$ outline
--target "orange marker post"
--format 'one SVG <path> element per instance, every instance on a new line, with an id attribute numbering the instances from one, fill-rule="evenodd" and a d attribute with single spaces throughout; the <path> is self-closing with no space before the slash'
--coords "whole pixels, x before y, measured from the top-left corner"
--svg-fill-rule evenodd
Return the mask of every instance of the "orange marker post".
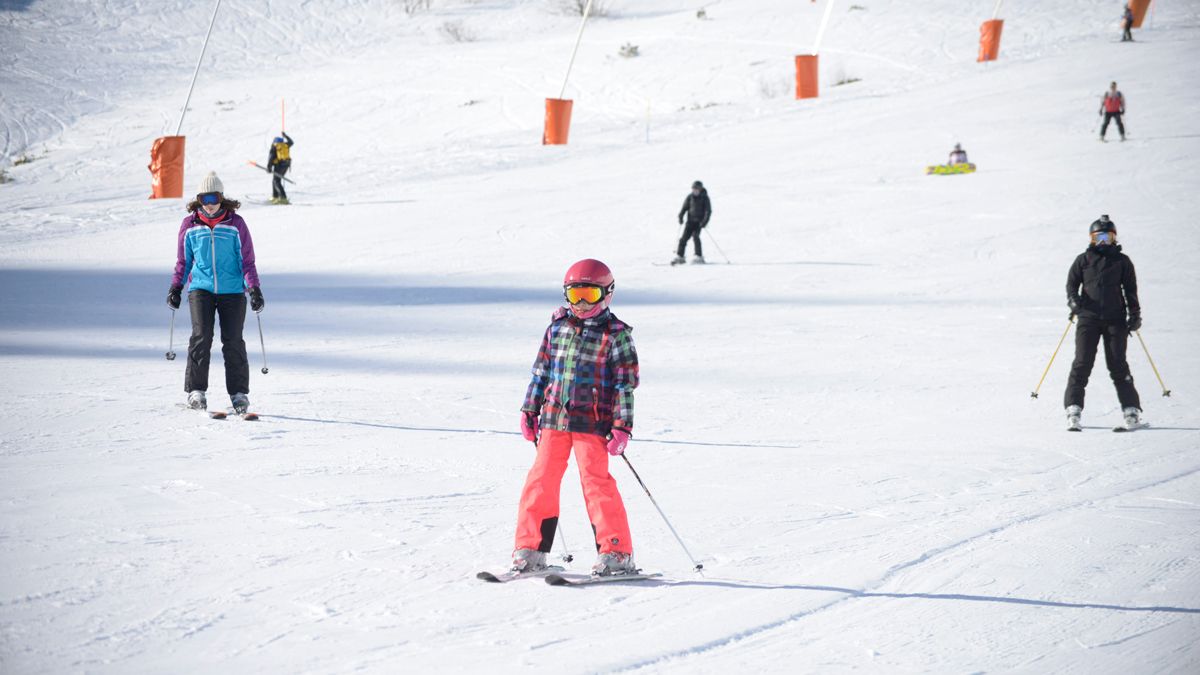
<path id="1" fill-rule="evenodd" d="M 977 62 L 993 61 L 997 59 L 1000 46 L 1001 37 L 1004 21 L 1000 19 L 993 19 L 984 22 L 980 28 L 980 48 Z"/>
<path id="2" fill-rule="evenodd" d="M 817 98 L 819 93 L 819 84 L 818 73 L 819 55 L 795 55 L 796 83 L 795 99 Z"/>
<path id="3" fill-rule="evenodd" d="M 152 175 L 152 194 L 149 199 L 170 198 L 183 198 L 185 143 L 185 136 L 162 136 L 155 140 L 151 150 L 151 160 L 148 168 Z"/>
<path id="4" fill-rule="evenodd" d="M 564 145 L 568 143 L 573 101 L 568 99 L 562 99 L 546 98 L 545 103 L 545 117 L 544 132 L 542 145 Z"/>

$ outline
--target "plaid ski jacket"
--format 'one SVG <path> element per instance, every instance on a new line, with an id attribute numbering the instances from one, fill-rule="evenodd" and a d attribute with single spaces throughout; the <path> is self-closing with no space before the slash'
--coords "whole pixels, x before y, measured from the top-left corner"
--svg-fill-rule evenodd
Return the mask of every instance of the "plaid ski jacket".
<path id="1" fill-rule="evenodd" d="M 565 308 L 559 308 L 553 316 L 532 369 L 533 376 L 521 410 L 540 414 L 540 428 L 608 436 L 613 427 L 631 432 L 633 421 L 633 391 L 639 381 L 639 367 L 630 327 L 607 310 L 596 317 L 580 320 Z"/>

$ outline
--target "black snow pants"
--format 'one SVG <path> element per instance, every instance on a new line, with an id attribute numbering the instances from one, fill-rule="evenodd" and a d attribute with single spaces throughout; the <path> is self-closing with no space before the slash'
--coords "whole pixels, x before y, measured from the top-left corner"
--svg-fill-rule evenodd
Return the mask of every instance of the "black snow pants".
<path id="1" fill-rule="evenodd" d="M 273 198 L 278 198 L 287 199 L 287 195 L 284 188 L 284 176 L 290 168 L 290 160 L 285 160 L 274 165 L 272 185 L 272 194 Z"/>
<path id="2" fill-rule="evenodd" d="M 1127 20 L 1122 22 L 1123 24 L 1123 30 L 1122 41 L 1133 41 L 1131 30 L 1133 23 L 1132 21 Z"/>
<path id="3" fill-rule="evenodd" d="M 702 227 L 699 222 L 688 220 L 684 229 L 683 234 L 678 244 L 677 254 L 680 258 L 684 256 L 688 240 L 691 239 L 693 243 L 695 255 L 702 257 L 702 252 L 701 235 Z"/>
<path id="4" fill-rule="evenodd" d="M 189 293 L 189 305 L 192 322 L 192 334 L 189 342 L 188 357 L 185 373 L 185 391 L 207 391 L 208 385 L 211 348 L 214 335 L 214 320 L 219 319 L 227 391 L 231 395 L 237 393 L 249 394 L 249 368 L 246 347 L 243 337 L 243 329 L 247 305 L 246 296 L 241 293 L 217 294 L 202 290 L 194 290 Z"/>
<path id="5" fill-rule="evenodd" d="M 1122 408 L 1132 407 L 1141 410 L 1140 398 L 1134 384 L 1126 357 L 1129 332 L 1125 321 L 1107 321 L 1095 319 L 1079 318 L 1075 338 L 1076 353 L 1071 369 L 1064 397 L 1064 406 L 1069 407 L 1073 405 L 1084 406 L 1085 390 L 1095 361 L 1099 340 L 1103 340 L 1106 365 L 1117 392 L 1118 398 Z"/>
<path id="6" fill-rule="evenodd" d="M 1105 112 L 1100 134 L 1101 138 L 1104 138 L 1107 129 L 1111 120 L 1115 119 L 1121 137 L 1124 138 L 1125 134 L 1125 130 L 1122 121 L 1122 113 L 1117 113 Z"/>

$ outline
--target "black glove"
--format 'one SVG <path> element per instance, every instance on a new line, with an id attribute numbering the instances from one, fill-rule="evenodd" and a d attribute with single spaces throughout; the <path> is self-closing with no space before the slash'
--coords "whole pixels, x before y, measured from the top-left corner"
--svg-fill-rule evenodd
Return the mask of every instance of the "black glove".
<path id="1" fill-rule="evenodd" d="M 249 288 L 250 305 L 252 310 L 256 312 L 261 312 L 265 305 L 265 302 L 260 288 L 256 287 Z"/>
<path id="2" fill-rule="evenodd" d="M 1078 314 L 1080 308 L 1079 303 L 1077 299 L 1069 296 L 1068 301 L 1068 306 L 1071 311 L 1072 315 Z"/>
<path id="3" fill-rule="evenodd" d="M 167 304 L 173 309 L 179 309 L 181 302 L 181 296 L 182 286 L 171 286 L 168 293 L 167 300 Z"/>
<path id="4" fill-rule="evenodd" d="M 1127 326 L 1130 333 L 1133 333 L 1139 330 L 1142 324 L 1140 314 L 1131 314 L 1128 319 Z"/>
<path id="5" fill-rule="evenodd" d="M 684 221 L 684 218 L 681 214 L 678 219 L 679 224 L 682 225 Z"/>

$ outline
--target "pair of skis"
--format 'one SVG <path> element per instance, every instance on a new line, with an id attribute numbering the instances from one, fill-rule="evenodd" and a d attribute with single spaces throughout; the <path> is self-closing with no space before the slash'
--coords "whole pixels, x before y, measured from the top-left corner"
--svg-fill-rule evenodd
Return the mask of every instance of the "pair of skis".
<path id="1" fill-rule="evenodd" d="M 643 573 L 639 569 L 638 573 L 605 576 L 591 575 L 566 575 L 564 568 L 557 566 L 550 566 L 541 570 L 530 572 L 522 572 L 510 571 L 499 574 L 483 571 L 476 575 L 477 579 L 492 583 L 506 583 L 520 579 L 543 578 L 548 585 L 559 586 L 580 586 L 604 583 L 638 581 L 661 577 L 662 573 Z"/>
<path id="2" fill-rule="evenodd" d="M 1131 426 L 1123 425 L 1118 425 L 1111 430 L 1118 433 L 1130 432 L 1150 427 L 1149 422 L 1139 422 L 1136 424 Z M 1069 432 L 1082 432 L 1082 426 L 1072 426 L 1067 428 Z"/>
<path id="3" fill-rule="evenodd" d="M 247 411 L 244 413 L 240 413 L 234 412 L 233 414 L 245 421 L 256 421 L 260 418 L 257 413 Z M 223 420 L 228 418 L 229 414 L 225 411 L 206 411 L 212 420 Z"/>
<path id="4" fill-rule="evenodd" d="M 223 420 L 228 418 L 230 414 L 236 415 L 245 421 L 258 421 L 259 415 L 253 412 L 238 413 L 235 411 L 230 412 L 218 410 L 211 410 L 195 408 L 182 404 L 177 404 L 183 409 L 189 411 L 194 410 L 208 415 L 211 419 L 218 420 Z"/>

